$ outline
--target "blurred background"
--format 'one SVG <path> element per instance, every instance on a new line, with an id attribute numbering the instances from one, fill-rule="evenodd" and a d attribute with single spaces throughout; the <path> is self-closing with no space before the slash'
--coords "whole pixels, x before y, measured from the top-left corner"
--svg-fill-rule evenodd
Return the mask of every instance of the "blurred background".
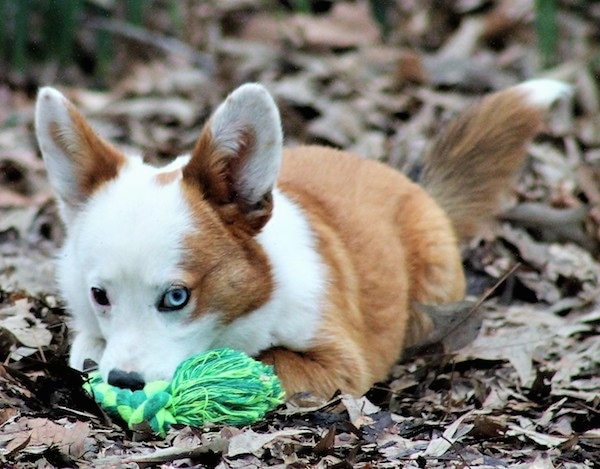
<path id="1" fill-rule="evenodd" d="M 160 55 L 178 54 L 202 67 L 213 70 L 220 65 L 216 53 L 221 51 L 220 43 L 223 39 L 236 37 L 275 46 L 277 41 L 297 34 L 289 16 L 304 15 L 313 41 L 296 37 L 295 46 L 322 46 L 340 50 L 373 41 L 375 32 L 367 29 L 351 29 L 337 32 L 350 37 L 334 39 L 335 30 L 319 28 L 320 20 L 311 26 L 309 18 L 331 19 L 341 4 L 369 3 L 361 11 L 378 31 L 382 44 L 421 49 L 431 53 L 443 47 L 447 38 L 464 22 L 480 19 L 485 23 L 480 35 L 481 45 L 495 51 L 508 50 L 516 44 L 533 45 L 536 56 L 530 66 L 536 68 L 549 68 L 567 59 L 572 60 L 586 54 L 585 45 L 598 39 L 600 19 L 600 5 L 590 0 L 457 0 L 453 1 L 379 0 L 360 1 L 306 0 L 226 0 L 222 1 L 126 0 L 1 0 L 0 7 L 3 23 L 0 39 L 1 78 L 13 84 L 34 86 L 41 80 L 55 79 L 67 83 L 79 83 L 82 79 L 98 87 L 108 86 L 128 71 L 133 63 L 158 59 Z M 593 65 L 598 68 L 597 54 Z"/>
<path id="2" fill-rule="evenodd" d="M 124 150 L 159 165 L 192 148 L 206 119 L 226 94 L 245 81 L 260 81 L 271 91 L 280 109 L 287 144 L 318 143 L 342 148 L 387 163 L 417 178 L 423 150 L 451 118 L 481 96 L 528 79 L 548 77 L 573 84 L 573 100 L 555 109 L 540 137 L 530 146 L 528 160 L 500 222 L 464 248 L 470 294 L 480 297 L 493 286 L 499 286 L 484 304 L 485 318 L 480 341 L 461 355 L 424 355 L 398 365 L 376 402 L 384 407 L 372 425 L 364 422 L 359 444 L 355 426 L 341 450 L 339 434 L 350 426 L 332 427 L 315 450 L 293 443 L 306 467 L 354 467 L 355 462 L 390 467 L 412 463 L 421 467 L 448 467 L 449 463 L 474 467 L 584 467 L 600 460 L 598 399 L 600 339 L 600 2 L 588 0 L 184 0 L 0 0 L 0 365 L 0 422 L 28 426 L 33 415 L 56 420 L 72 416 L 72 394 L 61 387 L 70 381 L 45 363 L 64 365 L 67 352 L 66 316 L 54 286 L 53 259 L 63 234 L 33 131 L 34 100 L 39 86 L 54 85 L 76 104 L 98 133 Z M 119 445 L 123 435 L 93 428 L 85 446 L 46 439 L 44 453 L 28 433 L 14 451 L 2 452 L 8 426 L 0 431 L 0 465 L 20 461 L 15 467 L 77 467 L 69 458 L 86 461 L 94 468 L 96 454 L 121 455 L 140 447 Z M 452 459 L 416 459 L 415 438 L 428 442 L 451 421 L 468 415 L 474 430 L 458 444 L 447 442 L 459 454 Z M 344 420 L 325 418 L 321 410 L 311 417 L 268 421 L 260 431 L 306 421 L 320 429 Z M 21 371 L 8 380 L 2 372 L 6 364 Z M 266 451 L 263 458 L 281 463 L 277 452 Z M 517 265 L 518 269 L 505 281 L 500 280 Z M 203 467 L 216 467 L 215 457 Z"/>

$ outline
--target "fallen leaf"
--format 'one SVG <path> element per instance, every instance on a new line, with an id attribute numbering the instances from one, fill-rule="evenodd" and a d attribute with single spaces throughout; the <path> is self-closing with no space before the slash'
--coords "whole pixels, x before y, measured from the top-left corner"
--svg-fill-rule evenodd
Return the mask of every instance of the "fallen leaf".
<path id="1" fill-rule="evenodd" d="M 542 433 L 529 428 L 524 428 L 518 425 L 509 423 L 506 435 L 511 436 L 520 436 L 528 438 L 540 445 L 550 448 L 555 447 L 567 441 L 567 438 L 554 436 Z"/>
<path id="2" fill-rule="evenodd" d="M 52 334 L 43 323 L 30 312 L 31 306 L 28 299 L 24 298 L 16 301 L 12 305 L 0 309 L 0 326 L 8 331 L 24 346 L 37 349 L 49 345 L 52 339 Z"/>
<path id="3" fill-rule="evenodd" d="M 463 424 L 463 422 L 468 416 L 470 419 L 470 412 L 460 417 L 445 429 L 442 436 L 431 440 L 423 454 L 423 457 L 439 457 L 443 455 L 457 442 L 463 437 L 467 435 L 473 428 L 473 424 Z"/>
<path id="4" fill-rule="evenodd" d="M 481 328 L 482 320 L 482 315 L 475 301 L 465 301 L 441 305 L 422 305 L 415 302 L 415 307 L 428 315 L 432 320 L 434 324 L 434 329 L 427 338 L 427 344 L 442 342 L 445 350 L 449 352 L 457 350 L 464 347 L 475 340 Z"/>
<path id="5" fill-rule="evenodd" d="M 335 445 L 336 427 L 334 424 L 321 439 L 316 444 L 313 449 L 314 453 L 320 455 L 328 453 Z"/>
<path id="6" fill-rule="evenodd" d="M 89 423 L 79 421 L 71 422 L 64 420 L 59 423 L 53 422 L 44 418 L 29 418 L 23 417 L 16 422 L 3 428 L 3 433 L 13 438 L 6 445 L 6 451 L 10 452 L 19 447 L 22 449 L 32 447 L 39 447 L 48 448 L 54 446 L 58 447 L 64 453 L 75 459 L 79 458 L 86 452 L 85 441 L 90 435 L 91 428 Z"/>
<path id="7" fill-rule="evenodd" d="M 346 409 L 349 415 L 349 419 L 355 427 L 359 428 L 363 425 L 371 423 L 372 421 L 368 416 L 381 410 L 379 407 L 371 403 L 366 397 L 356 398 L 350 395 L 342 395 L 342 403 Z"/>
<path id="8" fill-rule="evenodd" d="M 303 435 L 301 434 L 311 433 L 311 430 L 301 429 L 282 430 L 269 433 L 258 433 L 250 429 L 246 430 L 239 434 L 232 437 L 229 441 L 229 447 L 227 451 L 227 456 L 232 457 L 244 454 L 251 454 L 258 455 L 264 448 L 267 445 L 276 439 L 285 437 Z"/>
<path id="9" fill-rule="evenodd" d="M 508 360 L 518 374 L 520 383 L 524 386 L 530 385 L 534 377 L 533 362 L 533 356 L 537 349 L 545 346 L 553 335 L 552 331 L 540 326 L 532 326 L 525 325 L 509 328 L 505 328 L 491 332 L 484 332 L 479 335 L 476 340 L 462 349 L 458 353 L 458 359 L 466 359 L 470 357 L 489 360 Z"/>
<path id="10" fill-rule="evenodd" d="M 336 2 L 329 15 L 317 16 L 295 15 L 285 26 L 285 33 L 298 44 L 303 44 L 307 47 L 314 48 L 321 48 L 342 49 L 367 45 L 375 43 L 380 38 L 380 32 L 368 10 L 367 2 L 359 2 L 352 4 L 344 2 Z"/>

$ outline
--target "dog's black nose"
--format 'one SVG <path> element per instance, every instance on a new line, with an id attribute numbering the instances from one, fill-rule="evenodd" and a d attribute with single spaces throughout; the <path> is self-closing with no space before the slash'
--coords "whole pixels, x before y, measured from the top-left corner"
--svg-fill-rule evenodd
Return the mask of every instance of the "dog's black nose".
<path id="1" fill-rule="evenodd" d="M 114 369 L 109 372 L 108 379 L 108 384 L 121 388 L 126 388 L 134 391 L 143 389 L 145 382 L 143 378 L 139 373 L 135 372 L 126 372 L 122 370 L 118 369 Z"/>

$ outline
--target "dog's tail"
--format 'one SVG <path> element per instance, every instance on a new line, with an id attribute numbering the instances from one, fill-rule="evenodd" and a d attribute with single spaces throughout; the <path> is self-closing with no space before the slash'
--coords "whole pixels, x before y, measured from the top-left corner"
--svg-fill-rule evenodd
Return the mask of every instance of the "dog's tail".
<path id="1" fill-rule="evenodd" d="M 459 115 L 439 136 L 426 154 L 421 183 L 445 211 L 454 225 L 458 238 L 463 241 L 476 234 L 479 228 L 497 212 L 500 196 L 509 189 L 525 157 L 529 143 L 543 127 L 546 111 L 556 102 L 572 94 L 570 85 L 549 78 L 529 81 L 487 96 Z"/>

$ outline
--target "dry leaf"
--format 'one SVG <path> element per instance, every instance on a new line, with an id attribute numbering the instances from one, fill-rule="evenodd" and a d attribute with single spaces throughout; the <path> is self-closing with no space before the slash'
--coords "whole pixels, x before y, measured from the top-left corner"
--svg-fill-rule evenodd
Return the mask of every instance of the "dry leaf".
<path id="1" fill-rule="evenodd" d="M 84 454 L 87 449 L 85 444 L 87 439 L 90 435 L 90 424 L 83 422 L 70 422 L 65 420 L 60 423 L 56 423 L 44 418 L 22 418 L 13 424 L 8 425 L 3 428 L 3 433 L 13 438 L 6 445 L 6 451 L 10 452 L 26 443 L 25 447 L 30 448 L 41 447 L 46 449 L 53 446 L 57 447 L 63 452 L 73 458 L 78 459 Z"/>
<path id="2" fill-rule="evenodd" d="M 14 302 L 14 304 L 0 309 L 0 326 L 8 331 L 24 346 L 36 349 L 49 345 L 52 339 L 52 334 L 43 323 L 30 312 L 31 306 L 28 299 L 21 299 Z"/>
<path id="3" fill-rule="evenodd" d="M 229 447 L 227 451 L 227 456 L 232 457 L 244 454 L 250 454 L 259 455 L 264 449 L 264 447 L 276 439 L 286 437 L 302 435 L 306 433 L 310 433 L 310 430 L 304 429 L 298 429 L 284 430 L 268 433 L 257 433 L 250 429 L 248 429 L 239 434 L 233 436 L 229 441 Z"/>
<path id="4" fill-rule="evenodd" d="M 445 429 L 442 436 L 431 440 L 422 457 L 434 457 L 436 458 L 442 456 L 457 442 L 463 437 L 467 435 L 473 428 L 473 424 L 463 424 L 464 420 L 469 417 L 470 419 L 470 414 L 465 414 L 456 420 Z"/>
<path id="5" fill-rule="evenodd" d="M 520 436 L 528 438 L 534 441 L 538 444 L 549 448 L 557 446 L 565 442 L 568 438 L 553 436 L 536 431 L 530 428 L 524 428 L 521 426 L 514 424 L 509 424 L 507 429 L 506 435 L 511 436 Z"/>
<path id="6" fill-rule="evenodd" d="M 544 327 L 524 325 L 497 330 L 490 334 L 486 332 L 481 333 L 476 340 L 459 351 L 459 356 L 463 359 L 470 357 L 491 360 L 508 360 L 517 372 L 520 382 L 524 386 L 531 384 L 534 378 L 533 359 L 534 354 L 538 348 L 546 346 L 553 333 Z"/>
<path id="7" fill-rule="evenodd" d="M 363 425 L 371 423 L 372 421 L 368 416 L 379 411 L 379 407 L 373 404 L 364 396 L 358 399 L 350 395 L 342 395 L 342 403 L 348 412 L 350 421 L 352 422 L 355 427 L 359 428 Z"/>
<path id="8" fill-rule="evenodd" d="M 366 2 L 359 2 L 352 4 L 341 2 L 336 2 L 331 12 L 324 16 L 314 16 L 296 15 L 285 27 L 285 32 L 294 40 L 309 47 L 340 49 L 362 46 L 375 43 L 380 38 L 380 33 L 370 13 Z"/>

